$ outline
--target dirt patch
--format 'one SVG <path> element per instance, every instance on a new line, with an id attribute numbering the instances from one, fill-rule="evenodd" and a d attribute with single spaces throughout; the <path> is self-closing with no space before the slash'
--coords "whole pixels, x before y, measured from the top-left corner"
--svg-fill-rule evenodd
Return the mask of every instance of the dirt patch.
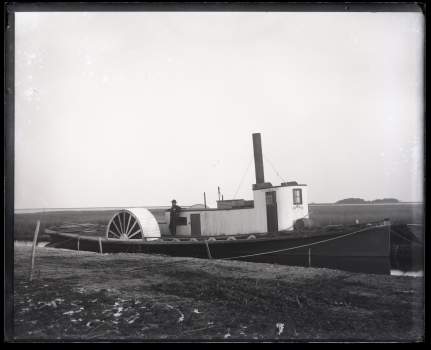
<path id="1" fill-rule="evenodd" d="M 423 336 L 423 280 L 418 278 L 377 275 L 356 274 L 333 270 L 294 267 L 233 261 L 204 260 L 189 258 L 179 258 L 139 254 L 102 254 L 70 251 L 41 247 L 37 249 L 35 279 L 29 283 L 28 277 L 31 247 L 17 246 L 15 250 L 15 289 L 14 294 L 16 339 L 114 339 L 145 340 L 168 339 L 239 340 L 389 340 L 420 341 Z"/>

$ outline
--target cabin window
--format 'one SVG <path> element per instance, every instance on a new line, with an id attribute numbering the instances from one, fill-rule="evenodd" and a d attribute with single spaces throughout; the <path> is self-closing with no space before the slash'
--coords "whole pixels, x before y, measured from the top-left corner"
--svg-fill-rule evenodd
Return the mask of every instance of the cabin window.
<path id="1" fill-rule="evenodd" d="M 179 217 L 181 216 L 177 217 L 177 225 L 187 225 L 187 217 Z"/>
<path id="2" fill-rule="evenodd" d="M 296 205 L 301 205 L 303 203 L 302 200 L 302 189 L 293 189 L 293 204 Z"/>

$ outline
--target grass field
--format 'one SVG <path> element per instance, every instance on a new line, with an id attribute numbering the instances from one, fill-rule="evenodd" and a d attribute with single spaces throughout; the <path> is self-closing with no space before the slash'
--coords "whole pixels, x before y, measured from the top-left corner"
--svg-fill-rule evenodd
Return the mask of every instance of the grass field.
<path id="1" fill-rule="evenodd" d="M 243 262 L 169 257 L 141 254 L 101 254 L 42 247 L 37 248 L 34 278 L 30 283 L 28 278 L 31 249 L 30 244 L 15 243 L 14 327 L 16 339 L 71 339 L 76 340 L 107 339 L 162 340 L 186 339 L 217 340 L 294 340 L 422 341 L 423 337 L 423 279 L 403 276 L 358 274 L 326 269 L 318 269 Z"/>
<path id="2" fill-rule="evenodd" d="M 58 225 L 66 223 L 86 223 L 107 224 L 109 220 L 116 211 L 61 211 L 57 212 L 31 213 L 15 214 L 14 223 L 14 240 L 32 240 L 37 220 L 41 222 L 38 240 L 42 241 L 47 239 L 49 237 L 44 232 L 45 228 L 54 225 Z"/>
<path id="3" fill-rule="evenodd" d="M 390 218 L 391 222 L 395 224 L 400 224 L 423 223 L 424 219 L 424 205 L 421 203 L 398 203 L 394 204 L 321 204 L 309 205 L 309 210 L 310 218 L 318 225 L 343 224 L 353 224 L 357 218 L 360 223 L 378 221 L 386 218 Z"/>
<path id="4" fill-rule="evenodd" d="M 41 221 L 38 241 L 48 240 L 48 235 L 44 233 L 45 228 L 56 225 L 68 223 L 92 223 L 96 224 L 107 225 L 112 216 L 118 211 L 116 210 L 96 210 L 86 211 L 58 211 L 34 213 L 25 213 L 15 214 L 14 219 L 14 240 L 32 240 L 36 226 L 37 220 Z M 158 221 L 164 221 L 164 209 L 152 209 L 151 211 Z M 104 231 L 99 234 L 104 235 Z"/>
<path id="5" fill-rule="evenodd" d="M 321 204 L 309 205 L 310 218 L 318 225 L 343 224 L 353 224 L 357 218 L 362 223 L 376 221 L 386 218 L 390 218 L 393 223 L 423 223 L 423 204 L 402 203 L 400 204 L 385 204 L 347 205 Z M 14 240 L 32 240 L 37 220 L 41 221 L 40 233 L 39 240 L 44 241 L 49 237 L 44 233 L 44 229 L 50 226 L 66 223 L 90 223 L 106 225 L 116 210 L 93 210 L 89 211 L 64 211 L 37 213 L 27 213 L 15 214 Z M 165 209 L 150 209 L 158 222 L 165 221 L 164 215 Z"/>

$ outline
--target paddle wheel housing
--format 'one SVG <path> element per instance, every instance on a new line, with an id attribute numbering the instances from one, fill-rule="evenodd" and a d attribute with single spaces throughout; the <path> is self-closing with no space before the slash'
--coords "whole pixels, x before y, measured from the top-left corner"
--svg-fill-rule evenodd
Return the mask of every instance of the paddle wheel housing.
<path id="1" fill-rule="evenodd" d="M 110 239 L 131 240 L 140 239 L 146 241 L 155 240 L 161 237 L 160 229 L 158 223 L 152 213 L 147 208 L 126 208 L 128 209 L 123 209 L 113 215 L 108 224 L 106 231 L 106 238 Z"/>

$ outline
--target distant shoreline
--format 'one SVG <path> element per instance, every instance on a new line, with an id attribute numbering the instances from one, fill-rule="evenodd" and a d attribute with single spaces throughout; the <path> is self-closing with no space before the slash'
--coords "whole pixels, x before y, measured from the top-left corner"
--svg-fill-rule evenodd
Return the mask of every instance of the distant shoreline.
<path id="1" fill-rule="evenodd" d="M 125 206 L 123 207 L 101 207 L 79 208 L 35 208 L 15 209 L 13 213 L 18 214 L 48 212 L 73 211 L 103 211 L 120 210 L 126 208 L 136 208 L 159 209 L 167 209 L 171 207 L 169 206 Z M 309 207 L 318 206 L 339 206 L 337 207 L 346 206 L 366 206 L 399 205 L 424 205 L 424 202 L 398 202 L 396 203 L 351 203 L 347 204 L 339 203 L 341 204 L 333 203 L 309 203 L 308 205 Z M 185 209 L 189 206 L 184 206 Z"/>
<path id="2" fill-rule="evenodd" d="M 78 208 L 52 208 L 30 209 L 15 209 L 14 212 L 16 214 L 33 213 L 46 212 L 50 212 L 73 211 L 111 211 L 120 210 L 126 208 L 136 208 L 159 209 L 167 209 L 171 207 L 169 206 L 125 206 L 121 207 L 100 207 Z"/>
<path id="3" fill-rule="evenodd" d="M 364 206 L 371 205 L 396 205 L 411 204 L 422 205 L 425 203 L 421 202 L 396 202 L 392 203 L 310 203 L 307 205 L 312 206 L 333 206 L 331 205 L 338 206 L 356 206 L 360 205 Z"/>

